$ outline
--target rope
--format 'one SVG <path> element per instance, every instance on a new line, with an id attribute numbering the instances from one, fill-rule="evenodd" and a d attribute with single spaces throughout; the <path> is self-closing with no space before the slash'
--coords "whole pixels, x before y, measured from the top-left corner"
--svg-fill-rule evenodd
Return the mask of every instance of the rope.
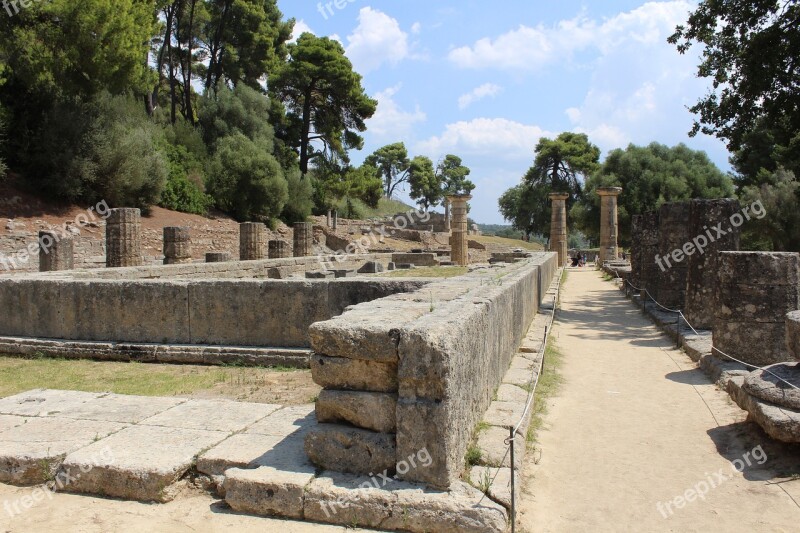
<path id="1" fill-rule="evenodd" d="M 748 367 L 766 372 L 795 390 L 800 390 L 799 387 L 777 375 L 765 367 L 762 367 L 745 362 L 730 355 L 720 350 L 712 344 L 712 351 L 715 351 L 725 357 Z M 627 279 L 622 281 L 635 290 L 646 293 L 653 302 L 660 307 L 670 312 L 677 313 L 685 322 L 696 335 L 701 336 L 698 332 L 692 325 L 681 310 L 672 310 L 660 304 L 649 292 L 646 288 L 637 288 Z M 606 267 L 614 271 L 619 277 L 619 271 L 611 267 Z"/>

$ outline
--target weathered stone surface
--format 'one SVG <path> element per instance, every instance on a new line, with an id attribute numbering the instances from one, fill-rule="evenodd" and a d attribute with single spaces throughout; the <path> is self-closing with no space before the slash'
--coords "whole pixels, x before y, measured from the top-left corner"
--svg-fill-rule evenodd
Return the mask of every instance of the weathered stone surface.
<path id="1" fill-rule="evenodd" d="M 470 481 L 473 487 L 486 493 L 494 501 L 504 506 L 505 508 L 510 509 L 512 496 L 510 487 L 511 475 L 511 468 L 498 468 L 483 466 L 474 466 L 470 471 Z M 518 475 L 516 480 L 519 484 L 521 481 Z"/>
<path id="2" fill-rule="evenodd" d="M 504 402 L 509 402 L 524 403 L 527 401 L 528 393 L 525 389 L 515 385 L 504 383 L 497 388 L 496 400 Z"/>
<path id="3" fill-rule="evenodd" d="M 23 424 L 28 421 L 27 417 L 18 416 L 10 415 L 0 415 L 0 432 L 4 431 Z"/>
<path id="4" fill-rule="evenodd" d="M 482 465 L 498 467 L 502 466 L 506 467 L 510 466 L 511 459 L 508 447 L 504 442 L 510 437 L 510 429 L 503 427 L 491 426 L 478 434 L 477 445 L 481 450 L 482 454 L 481 461 Z M 515 438 L 515 462 L 518 469 L 522 468 L 526 447 L 525 437 L 518 433 Z"/>
<path id="5" fill-rule="evenodd" d="M 138 423 L 157 414 L 187 401 L 186 399 L 155 397 L 149 397 L 108 394 L 97 398 L 91 399 L 84 403 L 61 411 L 58 416 L 79 419 L 130 423 L 128 424 Z"/>
<path id="6" fill-rule="evenodd" d="M 694 246 L 706 246 L 688 257 L 687 287 L 685 313 L 688 320 L 697 329 L 709 329 L 713 327 L 715 312 L 718 306 L 715 288 L 717 279 L 719 251 L 735 251 L 739 249 L 740 239 L 740 229 L 732 226 L 730 220 L 733 215 L 741 211 L 741 206 L 736 199 L 716 199 L 714 200 L 692 200 L 690 210 L 690 235 Z M 725 236 L 716 236 L 713 241 L 707 238 L 706 229 L 716 227 L 721 223 L 726 232 Z"/>
<path id="7" fill-rule="evenodd" d="M 329 390 L 322 390 L 316 405 L 316 418 L 321 423 L 347 422 L 357 427 L 383 433 L 392 433 L 396 431 L 396 417 L 397 395 L 382 393 Z"/>
<path id="8" fill-rule="evenodd" d="M 325 472 L 319 477 L 313 480 L 306 490 L 304 505 L 304 519 L 318 522 L 344 525 L 351 527 L 383 528 L 383 524 L 390 518 L 398 497 L 392 490 L 400 483 L 392 481 L 383 486 L 385 480 L 378 477 L 367 477 L 335 472 Z M 410 489 L 411 485 L 401 484 Z M 379 488 L 374 487 L 377 483 Z"/>
<path id="9" fill-rule="evenodd" d="M 774 404 L 796 410 L 800 410 L 800 390 L 790 386 L 787 382 L 800 388 L 800 363 L 786 363 L 773 365 L 761 370 L 757 370 L 747 375 L 742 388 L 751 395 Z"/>
<path id="10" fill-rule="evenodd" d="M 744 390 L 736 380 L 731 380 L 728 385 L 728 391 L 739 406 L 750 414 L 749 418 L 758 424 L 768 435 L 777 440 L 790 443 L 800 443 L 800 411 L 785 407 L 781 407 L 755 397 Z"/>
<path id="11" fill-rule="evenodd" d="M 506 428 L 515 427 L 522 417 L 526 406 L 526 402 L 509 402 L 493 401 L 484 416 L 484 421 L 492 425 L 506 427 Z M 527 423 L 524 423 L 520 430 L 521 434 L 525 434 L 527 427 Z"/>
<path id="12" fill-rule="evenodd" d="M 311 428 L 316 426 L 316 420 L 314 414 L 315 405 L 311 404 L 305 405 L 283 407 L 252 425 L 245 430 L 245 433 L 260 434 L 260 435 L 284 437 L 295 434 L 303 433 Z"/>
<path id="13" fill-rule="evenodd" d="M 333 279 L 337 277 L 333 271 L 312 271 L 310 272 L 306 272 L 305 275 L 306 279 Z"/>
<path id="14" fill-rule="evenodd" d="M 372 261 L 367 261 L 363 266 L 358 269 L 358 273 L 365 274 L 374 274 L 384 272 L 384 268 L 382 264 L 378 262 Z"/>
<path id="15" fill-rule="evenodd" d="M 174 427 L 186 429 L 198 429 L 211 431 L 238 432 L 281 408 L 280 405 L 235 402 L 226 400 L 190 400 L 141 421 L 141 425 L 148 425 Z M 213 413 L 213 417 L 207 416 Z"/>
<path id="16" fill-rule="evenodd" d="M 245 468 L 250 469 L 267 466 L 282 470 L 290 471 L 300 468 L 308 469 L 313 467 L 304 451 L 304 436 L 300 434 L 283 437 L 268 436 L 251 433 L 242 433 L 231 436 L 211 449 L 205 452 L 198 458 L 197 465 L 198 471 L 211 476 L 223 476 L 227 470 L 233 468 Z"/>
<path id="17" fill-rule="evenodd" d="M 321 468 L 355 474 L 366 474 L 394 470 L 397 460 L 397 453 L 395 435 L 391 434 L 379 433 L 359 429 L 327 424 L 321 424 L 316 428 L 310 430 L 306 437 L 305 444 L 305 451 L 312 462 Z"/>
<path id="18" fill-rule="evenodd" d="M 534 376 L 533 372 L 530 368 L 526 369 L 523 369 L 512 366 L 506 373 L 503 379 L 503 383 L 515 385 L 521 387 L 530 386 Z M 525 360 L 528 367 L 532 366 L 532 362 L 523 358 L 516 358 Z"/>
<path id="19" fill-rule="evenodd" d="M 659 214 L 659 248 L 658 253 L 661 258 L 663 269 L 659 268 L 660 272 L 657 276 L 658 286 L 658 293 L 656 297 L 661 305 L 676 309 L 681 309 L 685 307 L 686 284 L 688 273 L 688 257 L 684 257 L 682 261 L 675 261 L 672 255 L 675 250 L 682 250 L 685 244 L 692 239 L 690 224 L 690 202 L 681 202 L 679 203 L 668 203 L 661 206 Z"/>
<path id="20" fill-rule="evenodd" d="M 800 361 L 800 311 L 794 311 L 787 314 L 786 323 L 786 337 L 787 349 L 790 355 L 795 359 Z"/>
<path id="21" fill-rule="evenodd" d="M 72 409 L 99 397 L 103 394 L 74 391 L 66 391 L 37 389 L 0 399 L 0 414 L 24 416 L 45 416 L 58 414 L 63 411 Z"/>
<path id="22" fill-rule="evenodd" d="M 313 355 L 311 361 L 312 376 L 316 384 L 332 389 L 380 392 L 396 392 L 398 388 L 397 364 L 352 359 L 340 357 L 328 357 L 320 355 Z"/>
<path id="23" fill-rule="evenodd" d="M 174 498 L 169 488 L 192 467 L 195 458 L 200 452 L 220 442 L 229 435 L 223 432 L 170 428 L 157 426 L 134 426 L 122 430 L 109 437 L 69 454 L 64 460 L 63 469 L 76 480 L 64 489 L 70 492 L 88 493 L 140 501 L 168 501 Z"/>
<path id="24" fill-rule="evenodd" d="M 296 519 L 303 518 L 303 502 L 305 489 L 314 478 L 315 468 L 280 469 L 264 466 L 253 470 L 231 469 L 226 472 L 224 484 L 225 501 L 234 511 L 264 516 L 277 516 Z"/>
<path id="25" fill-rule="evenodd" d="M 558 266 L 566 266 L 568 259 L 567 250 L 568 246 L 567 239 L 568 232 L 567 223 L 567 214 L 566 201 L 570 195 L 563 193 L 551 193 L 549 197 L 552 203 L 551 210 L 550 252 L 557 252 L 559 257 Z"/>
<path id="26" fill-rule="evenodd" d="M 0 435 L 0 482 L 23 485 L 40 484 L 53 477 L 66 454 L 90 445 L 97 440 L 124 428 L 125 424 L 118 423 L 68 419 L 51 417 L 30 418 L 24 423 L 3 431 Z"/>
<path id="27" fill-rule="evenodd" d="M 640 288 L 647 289 L 654 299 L 658 297 L 658 276 L 661 271 L 656 262 L 655 258 L 659 251 L 659 211 L 652 211 L 642 215 L 642 222 L 641 237 L 638 246 L 641 250 L 641 269 Z M 634 248 L 638 244 L 634 242 Z"/>
<path id="28" fill-rule="evenodd" d="M 209 252 L 205 254 L 205 259 L 206 263 L 220 263 L 229 262 L 233 260 L 231 253 L 227 252 Z"/>
<path id="29" fill-rule="evenodd" d="M 600 240 L 600 262 L 617 260 L 618 255 L 618 197 L 622 192 L 622 188 L 618 187 L 603 187 L 595 190 L 600 197 L 601 211 Z"/>
<path id="30" fill-rule="evenodd" d="M 115 267 L 126 267 L 141 266 L 143 262 L 141 238 L 141 210 L 132 208 L 110 209 L 106 224 L 106 266 L 110 268 Z"/>
<path id="31" fill-rule="evenodd" d="M 439 262 L 435 253 L 394 253 L 392 256 L 392 261 L 396 264 L 411 264 L 420 267 L 424 267 L 439 266 Z M 466 252 L 466 247 L 464 249 Z"/>

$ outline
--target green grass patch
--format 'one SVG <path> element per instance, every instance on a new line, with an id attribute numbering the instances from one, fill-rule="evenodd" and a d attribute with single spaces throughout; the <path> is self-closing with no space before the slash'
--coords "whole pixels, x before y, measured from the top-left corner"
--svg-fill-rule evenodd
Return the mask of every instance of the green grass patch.
<path id="1" fill-rule="evenodd" d="M 563 355 L 560 351 L 555 342 L 554 337 L 551 336 L 548 340 L 544 358 L 544 367 L 538 381 L 531 420 L 531 421 L 526 437 L 527 442 L 531 447 L 536 441 L 537 435 L 543 424 L 544 416 L 547 412 L 547 399 L 555 395 L 563 383 L 563 378 L 560 373 L 560 369 L 563 363 Z"/>
<path id="2" fill-rule="evenodd" d="M 468 273 L 469 269 L 466 267 L 423 267 L 404 270 L 396 270 L 387 274 L 387 277 L 398 278 L 422 277 L 431 278 L 448 278 L 460 276 Z"/>
<path id="3" fill-rule="evenodd" d="M 474 443 L 469 445 L 465 458 L 466 466 L 468 471 L 470 467 L 475 466 L 480 464 L 482 457 L 482 452 L 478 445 Z"/>
<path id="4" fill-rule="evenodd" d="M 264 382 L 267 375 L 276 371 L 283 372 L 298 371 L 287 367 L 278 368 L 211 367 L 187 365 L 166 365 L 131 362 L 114 362 L 47 358 L 43 357 L 27 358 L 0 356 L 0 398 L 37 388 L 42 388 L 153 396 L 187 395 L 199 391 L 213 388 L 219 384 L 254 386 Z"/>

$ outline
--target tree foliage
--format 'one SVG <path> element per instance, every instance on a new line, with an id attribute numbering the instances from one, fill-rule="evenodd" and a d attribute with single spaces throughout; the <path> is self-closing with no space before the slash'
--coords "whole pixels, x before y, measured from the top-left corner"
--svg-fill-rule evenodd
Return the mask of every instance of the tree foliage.
<path id="1" fill-rule="evenodd" d="M 696 44 L 702 47 L 702 60 L 698 68 L 698 76 L 711 79 L 712 90 L 689 109 L 697 116 L 691 135 L 701 132 L 714 135 L 727 141 L 729 150 L 735 152 L 742 148 L 748 134 L 762 121 L 790 132 L 800 132 L 800 65 L 797 60 L 800 55 L 800 3 L 796 0 L 702 0 L 685 25 L 678 26 L 669 40 L 683 54 Z"/>
<path id="2" fill-rule="evenodd" d="M 765 216 L 751 219 L 743 229 L 743 249 L 775 251 L 800 252 L 800 182 L 793 173 L 782 168 L 770 175 L 762 177 L 760 185 L 746 185 L 740 194 L 743 205 L 751 205 L 758 200 L 764 208 Z"/>
<path id="3" fill-rule="evenodd" d="M 437 164 L 436 174 L 441 190 L 438 198 L 448 195 L 465 194 L 470 194 L 475 188 L 475 184 L 466 178 L 472 173 L 470 169 L 462 164 L 462 159 L 456 155 L 448 154 Z"/>
<path id="4" fill-rule="evenodd" d="M 365 159 L 365 164 L 373 167 L 377 170 L 383 181 L 384 187 L 384 194 L 386 198 L 392 198 L 398 187 L 409 181 L 410 159 L 404 143 L 401 142 L 383 146 Z"/>
<path id="5" fill-rule="evenodd" d="M 436 172 L 432 160 L 424 156 L 417 156 L 409 163 L 409 169 L 410 197 L 414 200 L 426 211 L 440 202 L 442 198 L 442 185 L 440 176 Z"/>

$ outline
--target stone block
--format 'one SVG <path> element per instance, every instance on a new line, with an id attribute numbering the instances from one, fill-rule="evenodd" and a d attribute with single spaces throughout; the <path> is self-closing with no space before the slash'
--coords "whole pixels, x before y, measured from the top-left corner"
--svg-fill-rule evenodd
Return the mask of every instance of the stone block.
<path id="1" fill-rule="evenodd" d="M 787 314 L 786 323 L 786 337 L 787 349 L 790 355 L 796 360 L 800 360 L 800 311 L 794 311 Z"/>
<path id="2" fill-rule="evenodd" d="M 497 401 L 508 402 L 524 403 L 527 402 L 529 392 L 518 386 L 511 384 L 503 383 L 498 387 L 496 397 Z"/>
<path id="3" fill-rule="evenodd" d="M 286 406 L 276 411 L 247 428 L 244 432 L 249 433 L 269 436 L 286 437 L 292 435 L 296 435 L 303 434 L 311 428 L 316 426 L 316 420 L 314 414 L 315 405 L 311 404 L 296 406 Z"/>
<path id="4" fill-rule="evenodd" d="M 310 272 L 306 272 L 305 275 L 306 279 L 334 279 L 336 276 L 333 271 L 312 271 Z"/>
<path id="5" fill-rule="evenodd" d="M 306 520 L 363 528 L 382 528 L 383 524 L 391 517 L 394 505 L 397 501 L 397 495 L 390 490 L 398 482 L 391 482 L 385 487 L 376 488 L 375 484 L 381 485 L 384 481 L 376 475 L 374 478 L 334 472 L 325 472 L 319 477 L 313 480 L 306 490 L 304 505 L 304 516 Z"/>
<path id="6" fill-rule="evenodd" d="M 181 478 L 193 465 L 197 455 L 225 439 L 229 434 L 222 432 L 184 429 L 155 426 L 132 426 L 70 454 L 64 459 L 63 468 L 75 480 L 66 487 L 65 491 L 100 495 L 131 500 L 165 502 L 175 497 L 171 486 Z"/>
<path id="7" fill-rule="evenodd" d="M 265 466 L 288 471 L 313 468 L 304 450 L 304 435 L 300 433 L 287 436 L 268 436 L 252 433 L 242 433 L 233 435 L 202 454 L 197 461 L 197 471 L 212 476 L 219 476 L 224 475 L 226 471 L 232 468 L 241 468 L 252 469 Z"/>
<path id="8" fill-rule="evenodd" d="M 189 400 L 181 404 L 141 421 L 141 425 L 148 425 L 174 427 L 186 429 L 196 429 L 212 431 L 221 431 L 231 433 L 238 432 L 260 420 L 281 408 L 280 405 L 236 402 L 225 400 Z M 209 417 L 208 413 L 213 413 L 214 417 Z"/>
<path id="9" fill-rule="evenodd" d="M 234 511 L 262 516 L 276 516 L 295 519 L 303 518 L 303 505 L 305 489 L 315 477 L 315 468 L 280 469 L 266 466 L 251 470 L 231 469 L 226 472 L 224 481 L 225 501 Z"/>
<path id="10" fill-rule="evenodd" d="M 325 388 L 341 390 L 350 390 L 370 392 L 398 392 L 398 378 L 397 363 L 389 363 L 314 355 L 311 359 L 311 369 L 314 382 Z"/>
<path id="11" fill-rule="evenodd" d="M 800 368 L 797 363 L 782 363 L 780 364 L 772 365 L 762 370 L 756 370 L 746 376 L 742 388 L 748 393 L 760 399 L 782 407 L 800 411 L 800 390 L 791 387 L 788 383 L 800 388 Z"/>
<path id="12" fill-rule="evenodd" d="M 0 414 L 23 416 L 48 416 L 57 415 L 65 410 L 69 411 L 89 401 L 103 396 L 103 394 L 77 391 L 69 391 L 37 389 L 0 399 Z"/>
<path id="13" fill-rule="evenodd" d="M 478 434 L 477 445 L 481 452 L 481 464 L 486 466 L 501 467 L 509 467 L 511 460 L 509 448 L 504 442 L 510 437 L 510 430 L 504 427 L 490 426 L 489 428 L 482 431 Z M 516 468 L 521 469 L 523 464 L 526 447 L 525 437 L 518 433 L 515 438 L 515 458 Z"/>
<path id="14" fill-rule="evenodd" d="M 356 427 L 383 433 L 394 433 L 396 429 L 396 415 L 397 395 L 393 394 L 331 390 L 322 390 L 316 404 L 316 418 L 321 423 L 338 423 L 343 422 L 351 424 Z"/>
<path id="15" fill-rule="evenodd" d="M 428 267 L 439 266 L 439 262 L 435 253 L 394 253 L 392 256 L 392 260 L 396 265 L 405 264 L 410 264 L 419 267 Z"/>
<path id="16" fill-rule="evenodd" d="M 155 415 L 186 402 L 186 399 L 174 398 L 134 396 L 113 394 L 107 394 L 71 407 L 62 409 L 57 416 L 77 419 L 116 422 L 131 424 L 136 424 Z"/>
<path id="17" fill-rule="evenodd" d="M 498 468 L 483 466 L 473 466 L 470 471 L 470 481 L 472 485 L 480 490 L 485 491 L 492 500 L 504 506 L 505 508 L 510 509 L 512 496 L 510 487 L 511 477 L 511 469 L 506 467 L 504 468 Z M 517 475 L 517 483 L 522 482 Z"/>
<path id="18" fill-rule="evenodd" d="M 330 424 L 321 424 L 317 427 L 309 431 L 305 441 L 305 450 L 312 463 L 324 469 L 355 474 L 367 474 L 388 471 L 393 471 L 397 462 L 397 453 L 395 434 L 377 433 L 365 430 Z"/>
<path id="19" fill-rule="evenodd" d="M 358 269 L 358 273 L 363 274 L 375 274 L 379 273 L 384 272 L 384 268 L 382 264 L 378 262 L 372 261 L 367 261 L 362 267 Z"/>

